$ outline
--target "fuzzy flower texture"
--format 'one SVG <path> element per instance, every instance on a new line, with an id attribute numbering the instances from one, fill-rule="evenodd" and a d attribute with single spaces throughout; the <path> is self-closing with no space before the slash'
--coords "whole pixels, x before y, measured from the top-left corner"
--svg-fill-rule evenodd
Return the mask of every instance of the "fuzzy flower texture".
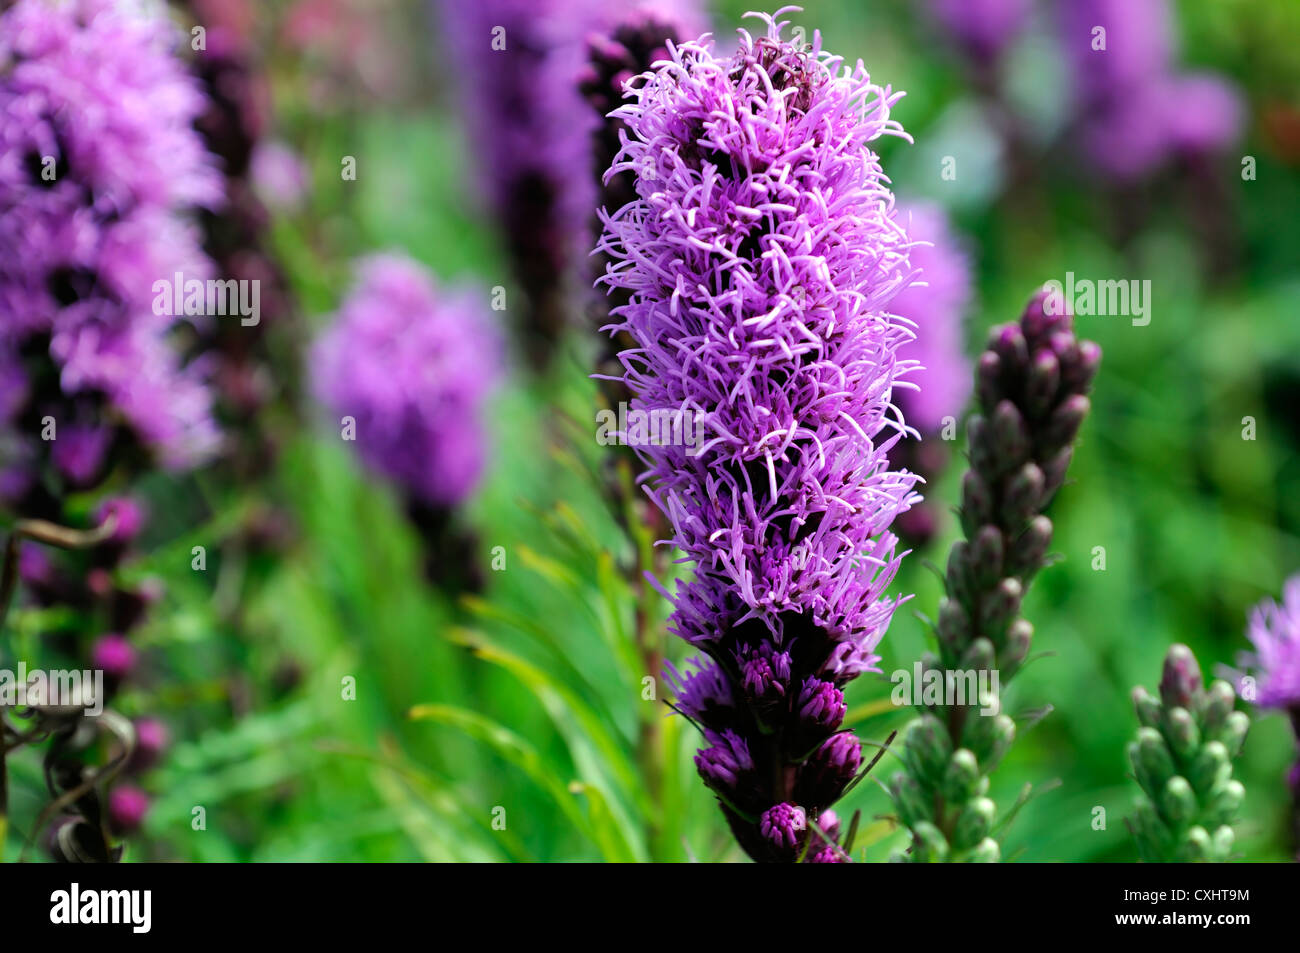
<path id="1" fill-rule="evenodd" d="M 186 278 L 208 278 L 210 264 L 200 250 L 197 232 L 185 216 L 196 206 L 214 206 L 221 201 L 221 179 L 192 124 L 205 105 L 200 91 L 175 54 L 176 37 L 166 18 L 106 0 L 20 0 L 0 15 L 0 439 L 4 444 L 4 495 L 21 498 L 23 477 L 32 482 L 40 442 L 33 439 L 46 415 L 58 422 L 53 462 L 74 487 L 94 483 L 110 449 L 117 421 L 169 466 L 189 465 L 216 446 L 208 391 L 195 366 L 184 365 L 170 340 L 178 319 L 154 313 L 154 283 L 182 271 Z"/>
<path id="2" fill-rule="evenodd" d="M 673 526 L 673 540 L 696 570 L 676 591 L 673 629 L 702 653 L 685 673 L 669 668 L 679 710 L 701 727 L 708 745 L 695 758 L 700 774 L 716 795 L 740 845 L 757 861 L 847 860 L 831 806 L 860 772 L 861 742 L 844 727 L 844 685 L 879 662 L 874 652 L 898 602 L 884 595 L 900 563 L 889 523 L 914 500 L 915 475 L 890 470 L 887 455 L 900 427 L 891 400 L 893 384 L 912 365 L 896 355 L 912 332 L 887 312 L 891 297 L 912 279 L 906 238 L 892 217 L 892 198 L 870 142 L 882 134 L 902 134 L 888 112 L 898 96 L 871 83 L 861 64 L 851 67 L 821 49 L 819 35 L 803 47 L 782 38 L 782 11 L 763 17 L 766 36 L 741 32 L 737 52 L 721 59 L 709 38 L 674 46 L 670 60 L 632 82 L 628 102 L 613 114 L 627 124 L 627 139 L 607 178 L 628 170 L 636 176 L 637 200 L 605 214 L 600 251 L 610 256 L 604 285 L 628 295 L 609 331 L 627 333 L 635 344 L 620 355 L 635 407 L 654 412 L 681 411 L 704 423 L 703 445 L 641 447 L 649 493 Z"/>
<path id="3" fill-rule="evenodd" d="M 483 467 L 486 446 L 481 417 L 486 396 L 499 374 L 500 348 L 485 299 L 479 291 L 441 292 L 424 266 L 408 258 L 391 254 L 373 256 L 360 263 L 356 285 L 342 305 L 335 324 L 319 344 L 312 364 L 318 395 L 340 418 L 352 418 L 354 431 L 344 430 L 368 465 L 394 481 L 414 499 L 436 506 L 454 506 L 474 489 Z"/>

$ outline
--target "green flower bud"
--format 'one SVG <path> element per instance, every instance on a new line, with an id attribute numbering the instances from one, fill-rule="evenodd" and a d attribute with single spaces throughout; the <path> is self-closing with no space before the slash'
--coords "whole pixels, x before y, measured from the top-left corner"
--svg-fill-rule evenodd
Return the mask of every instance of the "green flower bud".
<path id="1" fill-rule="evenodd" d="M 962 650 L 971 642 L 972 630 L 969 617 L 960 602 L 954 599 L 943 598 L 940 603 L 937 630 L 938 638 L 946 653 L 955 659 L 960 657 Z"/>
<path id="2" fill-rule="evenodd" d="M 1183 708 L 1176 707 L 1165 710 L 1165 736 L 1175 756 L 1181 761 L 1187 761 L 1194 757 L 1200 745 L 1200 733 L 1190 712 Z"/>
<path id="3" fill-rule="evenodd" d="M 963 804 L 974 796 L 980 777 L 978 761 L 973 753 L 966 749 L 957 749 L 950 759 L 939 790 L 946 801 L 953 804 Z"/>
<path id="4" fill-rule="evenodd" d="M 968 803 L 959 813 L 954 827 L 953 840 L 954 849 L 960 851 L 972 848 L 981 843 L 988 835 L 996 818 L 996 807 L 993 801 L 987 798 L 976 798 Z"/>
<path id="5" fill-rule="evenodd" d="M 1148 728 L 1141 728 L 1138 733 L 1137 740 L 1130 748 L 1130 755 L 1138 782 L 1149 796 L 1156 797 L 1175 772 L 1175 766 L 1163 739 L 1157 730 Z"/>
<path id="6" fill-rule="evenodd" d="M 1198 804 L 1190 784 L 1185 778 L 1175 775 L 1166 784 L 1160 799 L 1161 813 L 1173 824 L 1180 827 L 1192 821 L 1197 816 Z"/>
<path id="7" fill-rule="evenodd" d="M 1187 775 L 1195 791 L 1204 798 L 1221 786 L 1226 784 L 1231 777 L 1231 762 L 1226 748 L 1220 741 L 1210 741 L 1203 746 L 1192 762 Z"/>
<path id="8" fill-rule="evenodd" d="M 970 570 L 969 547 L 965 541 L 959 540 L 952 545 L 948 560 L 945 581 L 946 590 L 949 597 L 958 601 L 964 606 L 972 606 L 974 597 L 973 581 Z"/>
<path id="9" fill-rule="evenodd" d="M 1225 748 L 1231 757 L 1236 757 L 1241 751 L 1249 726 L 1249 717 L 1243 712 L 1233 711 L 1226 716 L 1222 727 L 1217 734 L 1218 740 L 1222 742 Z"/>
<path id="10" fill-rule="evenodd" d="M 1245 797 L 1244 785 L 1234 779 L 1223 785 L 1213 792 L 1203 812 L 1206 823 L 1212 826 L 1219 826 L 1231 824 L 1237 816 Z"/>
<path id="11" fill-rule="evenodd" d="M 941 832 L 934 824 L 923 820 L 912 828 L 913 838 L 913 856 L 917 862 L 945 862 L 949 854 L 949 845 Z"/>
<path id="12" fill-rule="evenodd" d="M 1202 706 L 1202 722 L 1208 737 L 1217 737 L 1217 733 L 1235 707 L 1235 694 L 1230 684 L 1222 680 L 1216 680 L 1207 689 Z"/>
<path id="13" fill-rule="evenodd" d="M 1143 727 L 1156 728 L 1159 723 L 1161 711 L 1159 703 L 1144 687 L 1139 686 L 1134 688 L 1131 695 L 1139 722 Z"/>
<path id="14" fill-rule="evenodd" d="M 890 792 L 901 821 L 910 829 L 915 829 L 918 824 L 929 820 L 932 816 L 932 802 L 914 779 L 905 773 L 899 772 L 891 779 Z"/>
<path id="15" fill-rule="evenodd" d="M 911 724 L 905 741 L 903 757 L 913 776 L 933 787 L 943 778 L 952 752 L 951 741 L 946 728 L 933 715 L 925 714 Z"/>
<path id="16" fill-rule="evenodd" d="M 999 659 L 1003 679 L 1009 679 L 1016 673 L 1027 657 L 1031 646 L 1034 629 L 1028 620 L 1020 618 L 1012 623 L 1007 632 Z"/>
<path id="17" fill-rule="evenodd" d="M 1212 837 L 1212 857 L 1219 862 L 1227 861 L 1231 856 L 1235 842 L 1235 834 L 1231 826 L 1223 825 L 1216 829 Z"/>
<path id="18" fill-rule="evenodd" d="M 991 838 L 987 837 L 974 848 L 968 858 L 969 862 L 976 863 L 996 863 L 1000 861 L 1000 848 L 997 842 Z"/>
<path id="19" fill-rule="evenodd" d="M 1024 588 L 1018 578 L 1008 577 L 1001 580 L 993 591 L 985 595 L 980 608 L 980 623 L 983 632 L 993 639 L 1000 640 L 1013 620 L 1019 614 Z"/>
<path id="20" fill-rule="evenodd" d="M 1194 826 L 1185 832 L 1175 858 L 1181 862 L 1206 862 L 1210 860 L 1213 854 L 1213 846 L 1210 836 L 1202 826 Z"/>

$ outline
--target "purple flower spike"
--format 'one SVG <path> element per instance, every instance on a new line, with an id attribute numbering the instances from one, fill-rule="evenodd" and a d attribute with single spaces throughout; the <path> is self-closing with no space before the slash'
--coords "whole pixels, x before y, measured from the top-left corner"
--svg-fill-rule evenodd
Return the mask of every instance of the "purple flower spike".
<path id="1" fill-rule="evenodd" d="M 341 306 L 336 323 L 316 347 L 313 364 L 317 394 L 341 418 L 353 418 L 355 444 L 364 461 L 418 500 L 441 507 L 459 504 L 477 485 L 485 460 L 484 404 L 500 373 L 501 353 L 485 294 L 471 290 L 443 293 L 423 266 L 399 255 L 380 255 L 359 264 L 357 284 Z"/>
<path id="2" fill-rule="evenodd" d="M 857 739 L 834 732 L 843 716 L 841 688 L 854 677 L 877 666 L 876 648 L 899 600 L 885 595 L 901 559 L 889 524 L 916 499 L 914 474 L 892 470 L 887 455 L 902 426 L 893 403 L 894 385 L 915 364 L 897 355 L 912 331 L 890 313 L 891 300 L 912 278 L 907 238 L 893 216 L 891 195 L 870 142 L 903 131 L 888 113 L 899 95 L 871 83 L 865 69 L 822 51 L 820 34 L 800 46 L 783 38 L 779 10 L 758 38 L 741 30 L 738 51 L 724 58 L 709 38 L 674 45 L 666 62 L 630 81 L 627 101 L 612 116 L 627 126 L 621 149 L 604 177 L 634 176 L 635 200 L 603 212 L 604 233 L 598 248 L 609 260 L 602 285 L 622 299 L 609 330 L 627 336 L 620 360 L 635 409 L 690 415 L 679 445 L 639 446 L 648 494 L 672 525 L 673 541 L 695 565 L 695 577 L 677 588 L 672 631 L 708 656 L 687 681 L 670 669 L 680 710 L 701 726 L 710 745 L 696 759 L 742 847 L 757 861 L 794 861 L 801 855 L 780 820 L 795 808 L 814 821 L 840 796 L 862 760 Z"/>
<path id="3" fill-rule="evenodd" d="M 202 366 L 185 365 L 169 339 L 186 318 L 174 315 L 170 288 L 179 272 L 187 279 L 207 279 L 210 269 L 187 213 L 221 202 L 220 178 L 193 125 L 203 106 L 203 96 L 175 54 L 176 36 L 167 19 L 136 5 L 97 0 L 19 0 L 0 15 L 0 289 L 0 425 L 8 427 L 31 400 L 33 417 L 55 416 L 61 431 L 53 449 L 57 465 L 75 486 L 93 481 L 107 451 L 110 431 L 98 425 L 73 431 L 68 427 L 87 410 L 122 418 L 138 440 L 172 468 L 194 464 L 216 448 L 217 436 Z M 56 381 L 41 395 L 12 381 L 19 353 L 28 363 L 26 379 Z M 155 282 L 167 281 L 168 295 L 160 295 Z"/>

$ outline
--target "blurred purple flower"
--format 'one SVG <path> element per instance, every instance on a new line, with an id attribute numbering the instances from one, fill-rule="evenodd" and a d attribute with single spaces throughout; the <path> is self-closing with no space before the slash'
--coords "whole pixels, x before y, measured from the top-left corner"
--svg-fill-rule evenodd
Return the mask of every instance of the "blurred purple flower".
<path id="1" fill-rule="evenodd" d="M 1083 150 L 1089 162 L 1109 178 L 1130 183 L 1148 174 L 1175 156 L 1200 155 L 1217 152 L 1235 141 L 1240 131 L 1242 110 L 1237 92 L 1227 82 L 1210 74 L 1181 75 L 1176 72 L 1171 14 L 1165 0 L 1079 0 L 1061 5 L 1060 26 L 1065 51 L 1072 68 Z"/>
<path id="2" fill-rule="evenodd" d="M 257 143 L 252 154 L 250 171 L 253 185 L 260 199 L 269 207 L 282 211 L 294 211 L 301 205 L 309 190 L 309 173 L 299 155 L 285 143 L 276 140 Z"/>
<path id="3" fill-rule="evenodd" d="M 898 95 L 872 84 L 860 63 L 850 70 L 821 49 L 818 33 L 806 49 L 781 38 L 781 25 L 765 15 L 766 35 L 742 34 L 735 56 L 718 58 L 711 40 L 683 43 L 669 62 L 635 82 L 630 100 L 614 114 L 628 126 L 628 138 L 606 177 L 630 170 L 636 177 L 636 202 L 601 213 L 605 230 L 599 248 L 611 260 L 602 284 L 629 297 L 612 312 L 633 344 L 620 355 L 636 410 L 689 413 L 702 425 L 704 444 L 639 446 L 650 496 L 673 525 L 673 541 L 695 566 L 695 576 L 676 590 L 674 632 L 707 655 L 689 676 L 666 672 L 680 690 L 678 705 L 706 731 L 696 767 L 715 791 L 738 841 L 755 860 L 788 861 L 799 857 L 790 811 L 796 806 L 814 820 L 840 795 L 862 759 L 856 737 L 834 733 L 842 712 L 841 686 L 878 662 L 875 650 L 899 601 L 884 595 L 900 563 L 889 523 L 914 501 L 912 474 L 890 470 L 887 457 L 897 423 L 888 419 L 894 382 L 912 366 L 897 353 L 912 334 L 888 314 L 892 297 L 912 278 L 906 237 L 892 216 L 892 198 L 870 142 L 903 131 L 888 114 Z"/>
<path id="4" fill-rule="evenodd" d="M 908 377 L 919 389 L 899 388 L 895 395 L 907 424 L 926 434 L 939 431 L 946 416 L 959 417 L 973 388 L 971 364 L 964 351 L 963 321 L 971 296 L 971 269 L 942 208 L 930 203 L 899 207 L 896 217 L 913 243 L 909 261 L 919 272 L 919 281 L 902 290 L 894 299 L 890 310 L 915 324 L 915 339 L 902 347 L 900 355 L 917 361 L 921 367 Z"/>
<path id="5" fill-rule="evenodd" d="M 47 0 L 20 0 L 0 16 L 0 265 L 0 353 L 13 355 L 34 342 L 49 351 L 65 395 L 101 394 L 168 466 L 190 465 L 215 447 L 216 433 L 199 367 L 184 367 L 168 339 L 177 319 L 153 313 L 153 282 L 183 272 L 187 277 L 206 278 L 208 268 L 193 228 L 179 214 L 195 205 L 214 205 L 221 200 L 220 179 L 192 124 L 204 105 L 202 96 L 173 52 L 177 39 L 167 19 L 103 0 L 52 3 Z"/>
<path id="6" fill-rule="evenodd" d="M 485 454 L 484 405 L 490 390 L 501 374 L 501 349 L 484 293 L 474 290 L 440 292 L 428 270 L 411 259 L 391 254 L 374 256 L 359 263 L 356 285 L 342 304 L 334 324 L 315 348 L 312 367 L 317 394 L 338 416 L 355 418 L 356 448 L 366 463 L 427 504 L 456 505 L 474 489 L 483 469 Z"/>
<path id="7" fill-rule="evenodd" d="M 529 303 L 524 332 L 528 355 L 543 365 L 568 320 L 566 300 L 575 268 L 589 251 L 591 215 L 596 204 L 595 184 L 590 173 L 590 136 L 597 120 L 578 91 L 586 33 L 598 22 L 599 5 L 591 0 L 439 0 L 445 50 L 455 65 L 462 113 L 468 128 L 473 168 L 479 173 L 490 207 L 506 243 L 512 266 Z"/>
<path id="8" fill-rule="evenodd" d="M 967 54 L 978 60 L 988 61 L 996 59 L 1016 38 L 1026 24 L 1031 8 L 1030 0 L 929 0 L 931 16 Z"/>
<path id="9" fill-rule="evenodd" d="M 115 833 L 122 835 L 134 833 L 142 826 L 150 807 L 150 798 L 144 791 L 132 785 L 123 783 L 113 787 L 108 796 L 108 811 L 110 824 Z"/>
<path id="10" fill-rule="evenodd" d="M 104 672 L 107 677 L 114 679 L 122 679 L 129 675 L 134 668 L 137 660 L 136 650 L 125 636 L 115 633 L 110 633 L 101 636 L 96 640 L 92 648 L 91 657 L 93 667 Z"/>

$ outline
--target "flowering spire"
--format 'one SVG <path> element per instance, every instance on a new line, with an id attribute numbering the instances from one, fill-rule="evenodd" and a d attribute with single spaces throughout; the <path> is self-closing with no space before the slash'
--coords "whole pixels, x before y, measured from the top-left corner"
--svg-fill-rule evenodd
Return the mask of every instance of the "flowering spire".
<path id="1" fill-rule="evenodd" d="M 900 817 L 913 836 L 908 861 L 997 861 L 1001 848 L 990 835 L 996 807 L 986 796 L 988 777 L 1015 737 L 1015 723 L 1000 710 L 997 688 L 1011 678 L 1027 658 L 1033 628 L 1020 614 L 1021 598 L 1034 575 L 1046 564 L 1053 524 L 1043 513 L 1064 481 L 1076 435 L 1091 406 L 1086 395 L 1100 363 L 1100 349 L 1092 342 L 1077 340 L 1063 299 L 1045 289 L 1034 296 L 1019 322 L 995 328 L 976 368 L 976 394 L 980 410 L 968 423 L 970 468 L 964 477 L 960 515 L 965 538 L 951 548 L 937 626 L 939 657 L 927 654 L 921 665 L 940 674 L 944 685 L 953 690 L 964 673 L 976 673 L 975 682 L 986 686 L 992 679 L 977 673 L 997 673 L 993 696 L 974 699 L 953 693 L 956 704 L 927 705 L 905 733 L 902 755 L 905 769 L 893 778 L 891 789 Z"/>
<path id="2" fill-rule="evenodd" d="M 359 263 L 356 285 L 339 309 L 336 322 L 316 346 L 311 363 L 316 391 L 322 402 L 338 415 L 345 439 L 352 440 L 365 464 L 392 480 L 406 497 L 408 509 L 430 544 L 452 542 L 448 529 L 451 510 L 476 488 L 486 457 L 485 411 L 487 398 L 500 375 L 501 349 L 485 299 L 477 291 L 442 292 L 424 266 L 402 255 L 375 255 Z M 438 576 L 460 573 L 467 564 L 467 553 L 431 550 L 429 569 Z"/>
<path id="3" fill-rule="evenodd" d="M 1284 600 L 1280 603 L 1265 599 L 1251 613 L 1246 634 L 1255 647 L 1255 651 L 1243 659 L 1252 669 L 1254 682 L 1247 692 L 1244 680 L 1242 696 L 1262 708 L 1281 711 L 1288 716 L 1300 748 L 1300 573 L 1288 579 L 1283 591 Z M 1293 800 L 1292 827 L 1293 848 L 1300 858 L 1300 753 L 1288 777 Z"/>
<path id="4" fill-rule="evenodd" d="M 566 325 L 572 276 L 590 242 L 591 209 L 595 207 L 595 187 L 590 176 L 590 135 L 596 120 L 579 93 L 579 76 L 583 61 L 583 35 L 596 18 L 597 3 L 586 0 L 438 0 L 445 49 L 455 65 L 470 142 L 490 209 L 500 228 L 513 272 L 527 301 L 521 330 L 527 354 L 536 367 L 544 367 Z"/>
<path id="5" fill-rule="evenodd" d="M 185 467 L 215 448 L 208 388 L 193 366 L 185 367 L 169 339 L 182 322 L 156 305 L 158 280 L 207 277 L 210 268 L 186 213 L 221 200 L 220 177 L 192 124 L 203 108 L 203 96 L 174 53 L 175 35 L 165 18 L 104 0 L 21 0 L 0 15 L 0 324 L 0 365 L 19 370 L 19 383 L 0 404 L 0 427 L 21 432 L 26 448 L 13 453 L 31 469 L 48 446 L 60 448 L 54 463 L 65 483 L 78 489 L 99 481 L 123 435 L 109 421 L 122 420 L 130 436 L 169 466 Z M 42 418 L 52 418 L 61 432 L 53 441 L 38 440 Z M 27 487 L 10 474 L 19 497 Z"/>
<path id="6" fill-rule="evenodd" d="M 1232 824 L 1244 798 L 1244 787 L 1232 777 L 1232 763 L 1241 750 L 1250 723 L 1247 715 L 1233 710 L 1235 696 L 1229 683 L 1216 680 L 1206 689 L 1197 661 L 1185 644 L 1171 646 L 1164 663 L 1158 699 L 1141 687 L 1134 688 L 1133 699 L 1141 727 L 1128 752 L 1142 795 L 1129 825 L 1136 839 L 1141 859 L 1147 862 L 1228 861 L 1235 841 Z"/>
<path id="7" fill-rule="evenodd" d="M 677 586 L 672 631 L 701 652 L 684 672 L 668 667 L 677 707 L 701 729 L 707 743 L 695 760 L 743 849 L 757 861 L 845 860 L 831 806 L 857 776 L 863 761 L 860 741 L 844 726 L 844 685 L 879 661 L 874 652 L 899 601 L 884 594 L 900 565 L 889 523 L 914 500 L 915 475 L 890 470 L 886 454 L 901 427 L 891 403 L 893 384 L 911 365 L 896 356 L 911 331 L 887 312 L 891 298 L 911 279 L 906 239 L 892 218 L 892 197 L 870 143 L 882 134 L 903 134 L 888 112 L 899 95 L 871 83 L 865 70 L 823 51 L 819 34 L 802 47 L 782 37 L 784 9 L 761 18 L 767 30 L 757 38 L 742 30 L 736 53 L 720 57 L 709 38 L 670 47 L 669 61 L 635 79 L 617 117 L 627 125 L 626 141 L 605 178 L 633 173 L 637 199 L 620 209 L 606 211 L 599 250 L 611 259 L 602 284 L 628 296 L 611 328 L 634 342 L 620 356 L 635 410 L 680 413 L 701 427 L 705 440 L 692 446 L 641 446 L 648 493 L 672 526 L 672 541 L 695 566 L 694 578 Z"/>

